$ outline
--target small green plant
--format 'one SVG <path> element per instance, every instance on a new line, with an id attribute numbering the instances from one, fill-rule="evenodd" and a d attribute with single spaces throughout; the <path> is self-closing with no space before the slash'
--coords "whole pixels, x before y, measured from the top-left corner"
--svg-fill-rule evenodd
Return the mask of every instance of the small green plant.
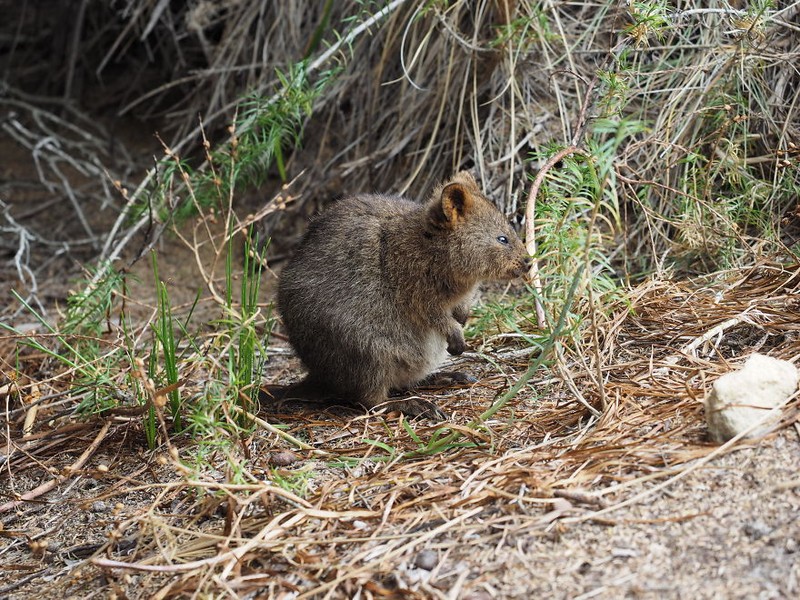
<path id="1" fill-rule="evenodd" d="M 240 289 L 240 302 L 237 310 L 232 302 L 234 286 L 232 274 L 233 236 L 229 235 L 229 244 L 226 265 L 226 307 L 229 318 L 228 323 L 236 342 L 229 346 L 229 377 L 239 403 L 245 411 L 252 411 L 258 404 L 259 383 L 266 355 L 265 346 L 270 338 L 259 334 L 256 325 L 261 312 L 259 304 L 262 271 L 257 267 L 262 264 L 269 244 L 261 246 L 260 255 L 256 249 L 260 246 L 257 238 L 253 240 L 253 231 L 245 238 L 244 259 Z M 267 323 L 271 322 L 270 306 L 264 316 Z M 271 324 L 266 330 L 271 330 Z"/>
<path id="2" fill-rule="evenodd" d="M 543 43 L 551 42 L 557 39 L 556 34 L 552 31 L 547 12 L 535 6 L 531 11 L 512 19 L 509 23 L 497 26 L 495 39 L 491 40 L 490 46 L 500 47 L 513 42 L 516 51 L 521 52 L 530 51 Z"/>
<path id="3" fill-rule="evenodd" d="M 308 494 L 310 485 L 317 474 L 313 471 L 309 469 L 292 470 L 290 471 L 283 469 L 271 468 L 269 478 L 272 483 L 289 492 L 301 498 L 305 498 Z"/>
<path id="4" fill-rule="evenodd" d="M 613 143 L 605 146 L 594 145 L 595 153 L 590 157 L 576 155 L 565 159 L 561 168 L 552 170 L 543 187 L 543 199 L 537 203 L 536 230 L 540 266 L 544 285 L 543 293 L 545 303 L 554 311 L 561 312 L 565 299 L 564 293 L 578 272 L 584 274 L 578 285 L 577 297 L 584 300 L 590 297 L 610 299 L 617 289 L 617 283 L 608 256 L 607 248 L 617 227 L 619 213 L 613 188 L 606 186 L 603 177 L 609 178 L 611 170 L 607 161 L 613 160 Z M 580 310 L 567 319 L 567 329 L 577 331 L 580 320 Z"/>
<path id="5" fill-rule="evenodd" d="M 653 0 L 646 2 L 629 2 L 628 9 L 632 22 L 623 30 L 634 42 L 637 47 L 648 44 L 651 37 L 656 37 L 661 40 L 664 36 L 664 32 L 671 24 L 671 8 L 665 0 Z"/>
<path id="6" fill-rule="evenodd" d="M 465 337 L 472 340 L 480 339 L 481 342 L 485 342 L 487 338 L 504 333 L 514 329 L 523 315 L 528 316 L 531 307 L 528 299 L 517 296 L 512 296 L 497 300 L 490 300 L 475 306 L 472 310 L 470 318 L 465 329 Z"/>
<path id="7" fill-rule="evenodd" d="M 455 431 L 451 428 L 446 426 L 436 428 L 428 439 L 423 439 L 416 432 L 409 421 L 403 419 L 402 424 L 405 431 L 417 446 L 416 450 L 404 453 L 403 458 L 431 456 L 437 454 L 458 449 L 465 448 L 476 447 L 477 443 L 472 440 L 467 438 L 464 431 Z M 477 430 L 477 426 L 476 428 L 473 423 L 473 428 Z"/>
<path id="8" fill-rule="evenodd" d="M 617 115 L 621 115 L 623 111 L 630 99 L 630 83 L 632 78 L 632 74 L 629 69 L 620 69 L 618 70 L 602 70 L 598 71 L 597 76 L 600 82 L 597 103 L 603 115 L 606 119 L 610 119 Z M 599 123 L 595 122 L 595 132 Z"/>
<path id="9" fill-rule="evenodd" d="M 115 378 L 117 371 L 115 367 L 120 347 L 116 342 L 103 334 L 106 328 L 111 329 L 111 309 L 114 296 L 123 283 L 123 278 L 113 271 L 107 271 L 107 275 L 99 280 L 96 285 L 87 287 L 80 293 L 74 293 L 69 296 L 67 314 L 62 324 L 53 325 L 16 293 L 12 292 L 17 299 L 44 328 L 47 335 L 41 338 L 34 335 L 25 335 L 0 322 L 1 327 L 13 333 L 21 339 L 22 343 L 44 354 L 67 369 L 72 374 L 71 381 L 75 396 L 81 399 L 76 409 L 82 414 L 95 414 L 116 406 L 124 396 L 120 394 L 119 385 Z M 124 324 L 124 315 L 119 318 Z"/>
<path id="10" fill-rule="evenodd" d="M 275 69 L 275 91 L 270 95 L 265 95 L 263 91 L 251 92 L 242 96 L 234 122 L 230 127 L 228 140 L 214 147 L 206 140 L 204 146 L 207 161 L 196 170 L 188 161 L 177 158 L 174 152 L 165 145 L 166 157 L 159 167 L 160 171 L 155 191 L 147 201 L 147 206 L 140 206 L 139 214 L 152 208 L 149 204 L 154 198 L 158 199 L 159 211 L 162 221 L 174 218 L 181 220 L 202 209 L 214 206 L 225 206 L 233 190 L 259 186 L 266 180 L 273 164 L 282 182 L 287 181 L 285 152 L 301 145 L 304 125 L 313 112 L 314 103 L 342 72 L 346 61 L 346 53 L 340 52 L 334 55 L 328 68 L 317 71 L 314 77 L 311 73 L 310 54 L 320 46 L 328 28 L 332 2 L 327 0 L 323 8 L 323 16 L 310 41 L 303 58 L 289 66 L 285 71 Z M 181 186 L 188 188 L 190 199 L 175 204 L 176 192 Z M 335 30 L 332 35 L 339 37 Z"/>
<path id="11" fill-rule="evenodd" d="M 156 254 L 152 253 L 152 266 L 155 277 L 155 285 L 157 293 L 157 302 L 158 308 L 156 321 L 153 325 L 154 340 L 151 352 L 150 371 L 151 376 L 156 375 L 155 365 L 159 362 L 154 358 L 160 354 L 163 366 L 164 384 L 172 389 L 167 393 L 175 432 L 180 432 L 182 428 L 181 421 L 181 406 L 180 393 L 178 387 L 179 378 L 178 371 L 178 356 L 173 315 L 166 286 L 159 278 Z M 152 420 L 152 414 L 148 417 Z M 154 410 L 151 405 L 150 410 Z"/>
<path id="12" fill-rule="evenodd" d="M 67 297 L 67 311 L 62 326 L 65 333 L 90 336 L 100 334 L 103 330 L 110 331 L 110 320 L 115 297 L 119 292 L 124 290 L 125 280 L 122 274 L 102 264 L 98 269 L 90 269 L 86 275 L 93 276 L 97 271 L 107 273 L 96 284 L 71 293 Z M 120 315 L 120 320 L 124 322 L 124 315 Z"/>
<path id="13" fill-rule="evenodd" d="M 180 172 L 182 181 L 191 189 L 192 202 L 184 202 L 174 208 L 166 199 L 162 204 L 179 220 L 196 213 L 200 209 L 227 204 L 233 190 L 259 186 L 268 176 L 270 167 L 274 162 L 281 180 L 287 180 L 284 155 L 287 148 L 299 145 L 305 120 L 311 115 L 313 103 L 324 87 L 325 80 L 317 85 L 311 83 L 307 77 L 305 61 L 290 67 L 287 73 L 275 72 L 281 88 L 276 94 L 268 98 L 255 94 L 246 95 L 242 100 L 239 115 L 229 130 L 230 140 L 213 148 L 206 144 L 207 161 L 205 168 L 195 169 L 186 161 L 176 162 L 173 156 L 168 160 L 162 176 L 161 197 L 174 197 L 173 178 Z M 162 213 L 162 219 L 169 218 L 169 213 Z"/>

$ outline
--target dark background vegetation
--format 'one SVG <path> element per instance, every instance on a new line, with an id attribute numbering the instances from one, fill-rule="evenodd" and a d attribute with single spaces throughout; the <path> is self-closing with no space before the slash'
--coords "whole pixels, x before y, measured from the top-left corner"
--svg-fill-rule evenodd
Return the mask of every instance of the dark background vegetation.
<path id="1" fill-rule="evenodd" d="M 468 2 L 290 2 L 203 0 L 194 1 L 62 1 L 3 3 L 0 60 L 6 163 L 3 175 L 4 201 L 18 205 L 27 195 L 29 207 L 10 211 L 49 248 L 59 244 L 83 261 L 109 255 L 108 228 L 125 205 L 114 180 L 136 197 L 133 204 L 180 212 L 187 198 L 167 197 L 171 172 L 162 164 L 146 176 L 163 155 L 162 141 L 183 158 L 196 181 L 203 178 L 202 126 L 212 148 L 225 153 L 232 123 L 240 140 L 234 181 L 237 205 L 242 212 L 255 210 L 286 180 L 300 199 L 289 212 L 305 217 L 336 195 L 363 190 L 400 191 L 419 197 L 457 169 L 471 168 L 504 212 L 521 220 L 530 178 L 553 152 L 574 143 L 594 158 L 552 172 L 537 210 L 545 270 L 571 252 L 568 236 L 592 237 L 603 272 L 624 280 L 669 266 L 693 273 L 739 264 L 795 244 L 797 227 L 797 6 L 792 2 L 706 5 L 691 3 L 564 2 L 553 5 L 507 0 Z M 36 231 L 34 200 L 62 217 L 56 231 Z M 282 210 L 265 221 L 266 234 L 274 234 L 286 214 Z M 601 218 L 587 225 L 592 202 L 597 202 Z M 19 250 L 16 241 L 4 235 L 6 253 Z M 302 229 L 302 220 L 289 225 L 290 232 Z"/>

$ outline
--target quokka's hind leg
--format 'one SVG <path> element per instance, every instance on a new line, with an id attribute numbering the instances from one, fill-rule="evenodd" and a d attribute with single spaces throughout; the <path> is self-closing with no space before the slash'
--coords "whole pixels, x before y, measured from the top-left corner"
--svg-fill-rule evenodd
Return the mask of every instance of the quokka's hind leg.
<path id="1" fill-rule="evenodd" d="M 416 388 L 433 387 L 449 387 L 453 386 L 474 384 L 478 381 L 474 376 L 458 371 L 438 371 L 427 376 L 415 384 L 412 389 Z"/>
<path id="2" fill-rule="evenodd" d="M 386 389 L 356 392 L 349 394 L 332 394 L 326 391 L 324 387 L 308 377 L 299 382 L 289 385 L 269 384 L 261 387 L 259 397 L 260 401 L 265 404 L 293 400 L 304 400 L 313 402 L 326 403 L 332 401 L 348 401 L 354 404 L 360 405 L 369 410 L 386 408 L 390 410 L 398 410 L 411 417 L 423 417 L 435 420 L 446 420 L 448 415 L 432 402 L 421 398 L 388 399 Z"/>
<path id="3" fill-rule="evenodd" d="M 404 414 L 411 417 L 423 417 L 438 421 L 447 419 L 448 415 L 443 411 L 433 402 L 417 397 L 404 398 L 400 399 L 388 399 L 386 390 L 382 389 L 368 394 L 362 394 L 359 403 L 368 409 L 380 409 L 385 408 L 389 410 L 398 410 Z"/>
<path id="4" fill-rule="evenodd" d="M 436 421 L 443 421 L 448 419 L 448 414 L 431 401 L 420 398 L 415 397 L 397 400 L 387 400 L 390 407 L 399 410 L 407 416 L 427 418 Z"/>
<path id="5" fill-rule="evenodd" d="M 448 415 L 432 401 L 417 397 L 412 397 L 401 399 L 387 399 L 382 403 L 375 407 L 380 408 L 385 407 L 390 410 L 398 410 L 407 416 L 427 418 L 436 421 L 443 421 L 448 419 Z"/>

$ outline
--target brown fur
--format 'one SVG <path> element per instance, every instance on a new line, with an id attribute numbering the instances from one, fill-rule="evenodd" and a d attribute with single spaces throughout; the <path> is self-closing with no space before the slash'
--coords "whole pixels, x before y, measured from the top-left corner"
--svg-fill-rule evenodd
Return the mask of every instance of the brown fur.
<path id="1" fill-rule="evenodd" d="M 456 355 L 466 350 L 462 329 L 478 282 L 489 280 L 506 280 L 522 275 L 529 265 L 524 245 L 499 211 L 483 196 L 471 174 L 460 172 L 444 185 L 436 189 L 425 206 L 396 196 L 358 195 L 340 200 L 312 222 L 300 247 L 281 275 L 278 294 L 278 307 L 291 342 L 310 374 L 289 391 L 297 397 L 337 397 L 370 408 L 386 403 L 391 389 L 407 389 L 433 373 L 447 352 Z M 406 413 L 445 416 L 433 404 L 417 399 L 395 401 L 393 405 Z"/>

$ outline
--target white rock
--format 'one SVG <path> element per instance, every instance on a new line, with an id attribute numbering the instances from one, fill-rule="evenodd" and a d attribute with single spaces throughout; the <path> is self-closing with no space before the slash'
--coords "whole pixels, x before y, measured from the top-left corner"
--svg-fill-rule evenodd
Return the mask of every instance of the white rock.
<path id="1" fill-rule="evenodd" d="M 713 388 L 705 403 L 706 419 L 711 439 L 717 442 L 724 442 L 745 431 L 753 429 L 743 437 L 752 438 L 759 437 L 769 432 L 780 417 L 780 409 L 798 388 L 798 370 L 792 363 L 759 354 L 752 354 L 741 369 L 722 376 L 713 384 Z"/>

